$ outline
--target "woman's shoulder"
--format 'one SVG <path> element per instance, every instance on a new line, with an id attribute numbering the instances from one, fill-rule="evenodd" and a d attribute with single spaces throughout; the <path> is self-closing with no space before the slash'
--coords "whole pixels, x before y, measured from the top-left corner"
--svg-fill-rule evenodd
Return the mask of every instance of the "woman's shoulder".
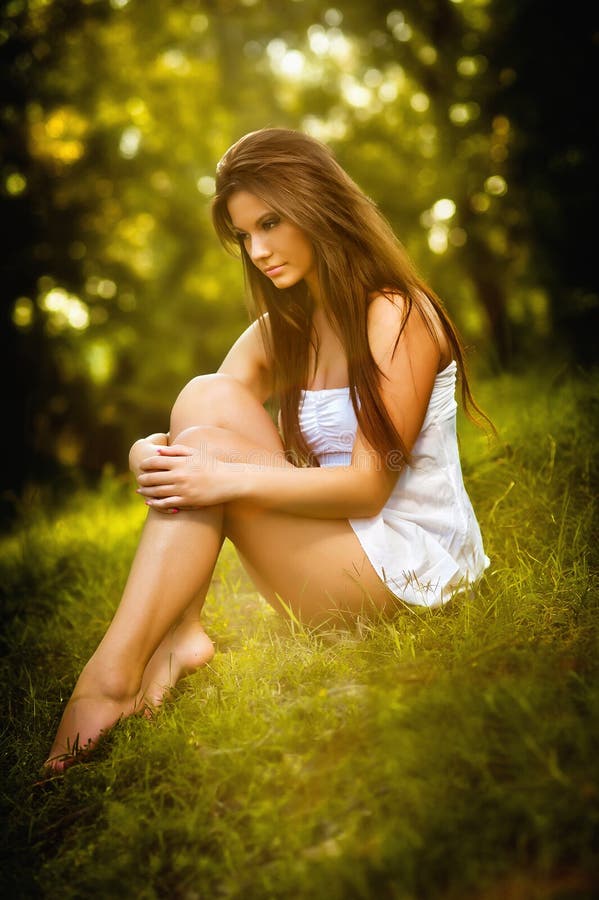
<path id="1" fill-rule="evenodd" d="M 410 311 L 412 305 L 405 294 L 396 289 L 384 289 L 371 292 L 368 297 L 367 318 L 368 333 L 371 340 L 378 333 L 390 335 L 395 334 L 405 325 L 407 315 Z"/>
<path id="2" fill-rule="evenodd" d="M 410 296 L 405 292 L 397 288 L 385 287 L 385 288 L 368 292 L 368 316 L 385 317 L 391 320 L 398 315 L 403 317 L 414 308 L 418 310 L 420 314 L 434 319 L 438 318 L 433 301 L 424 290 L 416 289 L 410 292 Z"/>
<path id="3" fill-rule="evenodd" d="M 388 346 L 390 341 L 395 345 L 401 333 L 404 345 L 421 346 L 423 341 L 435 343 L 440 355 L 440 364 L 444 366 L 449 363 L 451 356 L 450 344 L 433 302 L 424 291 L 418 290 L 408 298 L 405 293 L 397 289 L 386 288 L 379 291 L 374 291 L 369 295 L 368 316 L 368 335 L 372 350 L 376 359 L 376 349 L 382 346 Z"/>

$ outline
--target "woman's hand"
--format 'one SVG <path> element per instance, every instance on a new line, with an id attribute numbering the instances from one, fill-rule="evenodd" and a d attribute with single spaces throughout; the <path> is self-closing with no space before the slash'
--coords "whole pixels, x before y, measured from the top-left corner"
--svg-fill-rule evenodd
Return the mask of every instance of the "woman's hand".
<path id="1" fill-rule="evenodd" d="M 168 435 L 164 433 L 154 433 L 145 438 L 137 440 L 132 446 L 129 453 L 129 467 L 137 479 L 141 471 L 141 462 L 156 451 L 157 446 L 167 446 L 168 442 Z"/>
<path id="2" fill-rule="evenodd" d="M 195 509 L 220 503 L 233 499 L 234 493 L 230 475 L 236 465 L 224 462 L 204 448 L 200 450 L 181 444 L 158 447 L 155 454 L 144 459 L 140 465 L 140 473 L 137 478 L 139 486 L 138 493 L 146 499 L 146 504 L 160 512 L 175 512 L 181 509 Z"/>

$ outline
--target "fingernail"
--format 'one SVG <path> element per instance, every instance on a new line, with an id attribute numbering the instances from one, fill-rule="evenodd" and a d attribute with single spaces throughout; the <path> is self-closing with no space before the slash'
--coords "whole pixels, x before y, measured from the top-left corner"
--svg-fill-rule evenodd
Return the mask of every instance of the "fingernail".
<path id="1" fill-rule="evenodd" d="M 160 455 L 162 451 L 161 450 L 160 448 L 157 448 L 157 454 Z"/>
<path id="2" fill-rule="evenodd" d="M 178 513 L 179 511 L 179 509 L 177 508 L 171 508 L 171 512 L 174 513 Z"/>
<path id="3" fill-rule="evenodd" d="M 151 501 L 147 500 L 145 500 L 145 504 L 148 506 L 152 506 L 152 505 Z"/>

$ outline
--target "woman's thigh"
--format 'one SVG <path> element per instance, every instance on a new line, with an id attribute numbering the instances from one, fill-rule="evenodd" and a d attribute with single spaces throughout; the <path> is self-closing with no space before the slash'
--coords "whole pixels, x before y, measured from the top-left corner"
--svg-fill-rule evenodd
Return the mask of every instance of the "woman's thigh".
<path id="1" fill-rule="evenodd" d="M 224 508 L 224 533 L 234 544 L 243 563 L 260 593 L 281 612 L 286 606 L 303 622 L 317 624 L 346 614 L 353 615 L 396 608 L 396 601 L 375 572 L 347 520 L 309 518 L 261 508 L 243 501 L 227 503 Z M 268 428 L 249 438 L 228 428 L 201 426 L 185 429 L 180 436 L 180 442 L 203 449 L 224 459 L 292 467 L 285 461 L 279 436 Z"/>
<path id="2" fill-rule="evenodd" d="M 295 617 L 308 624 L 319 624 L 337 619 L 390 611 L 397 608 L 397 602 L 376 573 L 347 520 L 306 518 L 254 507 L 244 503 L 230 503 L 225 508 L 225 532 L 236 548 L 243 564 L 261 594 L 279 611 L 290 610 Z"/>

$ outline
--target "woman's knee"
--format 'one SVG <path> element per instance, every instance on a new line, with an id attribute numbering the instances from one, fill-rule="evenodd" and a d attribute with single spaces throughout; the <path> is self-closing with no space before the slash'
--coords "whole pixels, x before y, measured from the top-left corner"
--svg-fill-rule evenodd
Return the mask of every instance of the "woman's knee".
<path id="1" fill-rule="evenodd" d="M 196 425 L 185 428 L 177 434 L 171 435 L 171 444 L 183 444 L 207 452 L 212 456 L 223 456 L 231 450 L 232 441 L 231 438 L 231 432 L 227 429 L 216 426 L 208 425 Z"/>
<path id="2" fill-rule="evenodd" d="M 246 386 L 232 376 L 222 373 L 195 376 L 183 389 L 176 400 L 171 413 L 171 436 L 193 422 L 218 427 L 231 427 L 232 421 L 253 407 L 258 407 L 258 402 Z"/>

